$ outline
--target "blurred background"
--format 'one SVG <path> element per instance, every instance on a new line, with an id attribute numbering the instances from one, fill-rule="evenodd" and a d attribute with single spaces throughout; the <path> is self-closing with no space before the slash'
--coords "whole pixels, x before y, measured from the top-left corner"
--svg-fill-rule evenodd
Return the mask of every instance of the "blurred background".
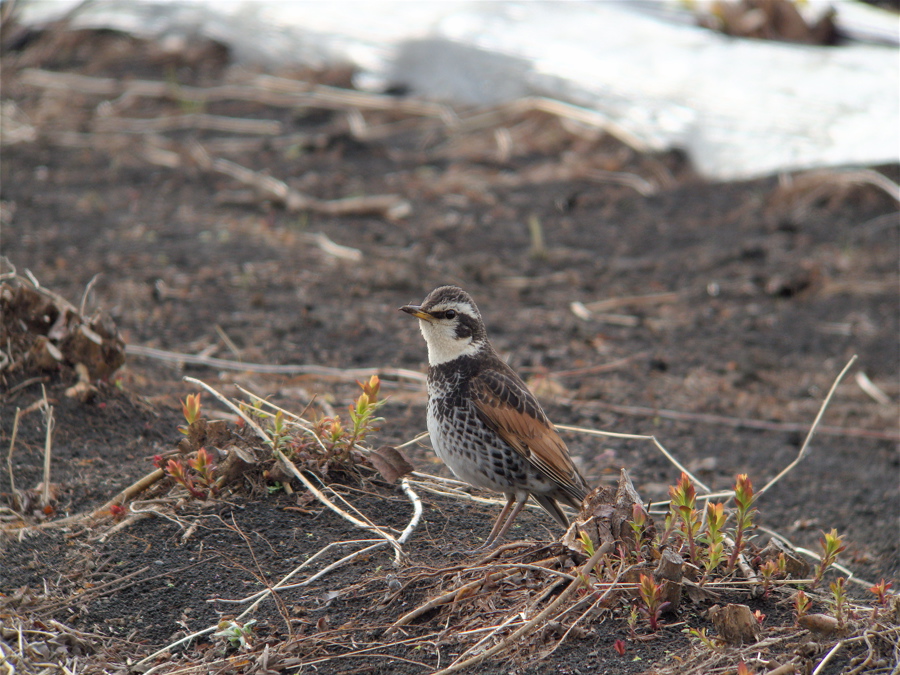
<path id="1" fill-rule="evenodd" d="M 330 416 L 356 398 L 363 368 L 382 373 L 385 421 L 378 440 L 403 443 L 425 430 L 425 348 L 415 323 L 396 309 L 447 283 L 461 285 L 476 299 L 496 348 L 532 386 L 555 423 L 655 436 L 712 489 L 728 489 L 742 472 L 761 487 L 792 461 L 836 376 L 854 354 L 859 360 L 838 387 L 807 458 L 760 500 L 760 523 L 811 549 L 832 526 L 848 536 L 844 564 L 868 582 L 898 575 L 900 306 L 898 270 L 900 95 L 897 3 L 742 1 L 703 2 L 279 3 L 226 1 L 2 2 L 0 248 L 7 282 L 13 270 L 68 300 L 85 314 L 103 312 L 124 342 L 125 363 L 103 385 L 104 399 L 83 404 L 60 394 L 78 378 L 64 358 L 37 368 L 23 356 L 1 372 L 0 448 L 9 445 L 15 408 L 27 406 L 45 384 L 60 395 L 55 461 L 63 467 L 65 509 L 76 513 L 148 471 L 150 456 L 171 446 L 189 373 L 232 395 L 237 384 L 292 410 Z M 680 472 L 648 443 L 565 433 L 573 455 L 592 484 L 611 484 L 625 466 L 645 500 L 663 499 Z M 18 431 L 31 445 L 17 453 L 17 481 L 39 483 L 42 429 L 36 420 Z M 425 442 L 407 449 L 418 469 L 445 473 Z M 140 405 L 117 400 L 118 390 L 140 398 Z M 288 367 L 269 375 L 258 365 Z"/>

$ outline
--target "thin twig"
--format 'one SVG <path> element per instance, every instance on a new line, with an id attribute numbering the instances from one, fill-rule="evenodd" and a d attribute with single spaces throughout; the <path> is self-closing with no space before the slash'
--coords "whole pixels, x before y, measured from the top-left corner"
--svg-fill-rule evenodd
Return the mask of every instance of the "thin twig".
<path id="1" fill-rule="evenodd" d="M 137 667 L 152 661 L 158 657 L 169 653 L 178 646 L 188 643 L 194 639 L 212 633 L 218 629 L 217 624 L 188 635 L 177 640 L 156 651 L 132 665 L 132 670 L 136 669 Z M 151 675 L 158 670 L 170 664 L 168 662 L 164 662 L 144 672 L 143 675 Z"/>
<path id="2" fill-rule="evenodd" d="M 482 638 L 475 644 L 469 647 L 457 657 L 456 662 L 463 658 L 468 654 L 476 651 L 483 645 L 494 637 L 503 629 L 511 625 L 515 619 L 521 617 L 522 621 L 516 624 L 517 628 L 525 623 L 527 618 L 527 612 L 531 609 L 538 606 L 563 582 L 559 578 L 549 585 L 521 611 L 515 610 L 511 612 L 508 618 L 499 625 L 487 630 L 492 631 Z M 483 629 L 476 629 L 472 631 L 465 631 L 459 634 L 464 634 L 468 632 L 476 632 Z"/>
<path id="3" fill-rule="evenodd" d="M 281 596 L 276 593 L 259 563 L 255 551 L 249 538 L 240 528 L 237 523 L 233 510 L 231 516 L 231 526 L 225 520 L 220 518 L 220 520 L 227 528 L 237 532 L 245 544 L 256 569 L 256 575 L 248 570 L 261 584 L 265 586 L 268 593 L 274 600 L 278 610 L 284 620 L 287 630 L 289 639 L 293 638 L 293 632 L 290 615 Z M 235 621 L 239 621 L 245 616 L 255 609 L 259 601 L 240 616 Z"/>
<path id="4" fill-rule="evenodd" d="M 637 440 L 650 440 L 670 462 L 689 477 L 697 487 L 708 493 L 712 493 L 712 489 L 703 483 L 676 459 L 658 440 L 655 436 L 650 435 L 628 434 L 595 430 L 587 428 L 564 425 L 555 425 L 559 429 L 574 431 L 590 435 Z"/>
<path id="5" fill-rule="evenodd" d="M 7 458 L 7 465 L 8 469 L 11 492 L 15 500 L 16 492 L 12 460 L 18 429 L 19 422 L 21 414 L 21 409 L 17 407 L 13 422 L 13 426 Z"/>
<path id="6" fill-rule="evenodd" d="M 304 419 L 303 416 L 310 406 L 311 402 L 307 404 L 303 411 L 299 415 L 280 407 L 268 400 L 263 398 L 256 394 L 244 388 L 237 384 L 233 384 L 237 390 L 263 405 L 273 409 L 276 413 L 281 412 L 287 418 L 293 421 L 299 426 L 306 429 L 305 425 L 309 424 L 308 420 Z M 259 411 L 260 414 L 267 414 L 263 411 Z"/>
<path id="7" fill-rule="evenodd" d="M 590 313 L 599 312 L 606 312 L 623 307 L 653 305 L 669 303 L 678 300 L 679 296 L 678 292 L 662 292 L 636 296 L 627 296 L 611 298 L 587 303 L 583 303 L 583 307 Z"/>
<path id="8" fill-rule="evenodd" d="M 35 87 L 71 91 L 100 96 L 125 98 L 132 97 L 169 98 L 180 101 L 203 102 L 230 100 L 244 100 L 278 107 L 301 108 L 317 107 L 328 109 L 360 108 L 374 110 L 394 111 L 405 114 L 439 118 L 449 125 L 455 124 L 456 116 L 448 106 L 428 102 L 350 90 L 266 75 L 257 75 L 244 84 L 230 84 L 206 88 L 186 86 L 167 81 L 129 80 L 118 78 L 101 78 L 29 68 L 21 72 L 21 83 Z"/>
<path id="9" fill-rule="evenodd" d="M 402 545 L 406 543 L 420 522 L 423 511 L 423 506 L 421 500 L 418 496 L 411 488 L 408 480 L 405 476 L 401 481 L 401 487 L 403 491 L 413 504 L 414 514 L 407 526 L 397 539 L 398 543 Z M 399 564 L 399 558 L 394 561 Z"/>
<path id="10" fill-rule="evenodd" d="M 811 440 L 831 400 L 838 385 L 848 371 L 857 360 L 857 355 L 853 355 L 852 357 L 838 375 L 825 398 L 813 423 L 809 430 L 797 456 L 793 461 L 756 493 L 758 497 L 767 491 L 789 472 L 805 457 Z"/>
<path id="11" fill-rule="evenodd" d="M 752 583 L 759 583 L 759 578 L 750 565 L 742 551 L 737 554 L 736 562 L 738 567 L 744 575 L 746 579 Z M 723 538 L 724 543 L 734 550 L 736 544 L 733 538 L 727 535 L 726 534 Z"/>
<path id="12" fill-rule="evenodd" d="M 823 672 L 824 668 L 831 659 L 844 645 L 844 641 L 842 640 L 837 642 L 819 663 L 813 671 L 811 675 L 818 675 Z"/>
<path id="13" fill-rule="evenodd" d="M 820 561 L 822 556 L 815 552 L 795 544 L 786 537 L 778 532 L 766 527 L 757 525 L 756 529 L 767 534 L 779 540 L 790 547 L 792 550 L 805 555 L 813 560 Z M 851 582 L 863 587 L 868 588 L 874 585 L 873 582 L 863 579 L 858 578 L 852 571 L 837 562 L 833 562 L 831 567 L 844 573 L 848 582 Z M 807 580 L 792 580 L 798 583 L 811 583 L 812 579 Z"/>
<path id="14" fill-rule="evenodd" d="M 276 447 L 274 451 L 276 457 L 285 469 L 301 481 L 310 492 L 323 504 L 334 512 L 355 525 L 365 530 L 373 532 L 384 538 L 395 550 L 398 556 L 403 556 L 402 547 L 394 537 L 374 524 L 361 521 L 337 506 L 310 482 L 290 459 L 289 459 Z"/>
<path id="15" fill-rule="evenodd" d="M 49 377 L 45 376 L 36 376 L 22 381 L 4 392 L 0 399 L 10 399 L 13 394 L 34 384 L 39 383 L 44 383 L 49 381 Z M 0 352 L 0 371 L 4 370 L 3 369 L 2 357 L 4 356 L 3 352 Z"/>
<path id="16" fill-rule="evenodd" d="M 334 570 L 342 567 L 359 557 L 371 552 L 386 545 L 387 541 L 380 540 L 375 543 L 367 547 L 351 553 L 332 563 L 303 581 L 293 584 L 282 585 L 279 583 L 270 590 L 290 590 L 307 586 Z M 259 601 L 269 594 L 269 589 L 267 589 L 250 609 L 241 614 L 238 618 L 245 616 L 259 604 Z"/>
<path id="17" fill-rule="evenodd" d="M 201 386 L 210 393 L 218 400 L 235 413 L 249 425 L 263 442 L 267 444 L 271 444 L 271 439 L 261 427 L 254 420 L 244 413 L 241 409 L 212 387 L 201 380 L 191 377 L 185 376 L 182 380 Z"/>
<path id="18" fill-rule="evenodd" d="M 83 317 L 85 312 L 85 308 L 88 300 L 88 297 L 95 284 L 96 284 L 100 277 L 100 273 L 96 273 L 91 279 L 85 287 L 84 291 L 82 295 L 82 299 L 79 308 L 79 316 Z"/>
<path id="19" fill-rule="evenodd" d="M 325 546 L 282 578 L 273 588 L 282 590 L 297 587 L 308 584 L 310 580 L 306 580 L 298 584 L 288 586 L 287 583 L 291 578 L 323 556 L 333 548 L 347 546 L 353 544 L 378 542 L 379 546 L 385 544 L 382 540 L 367 539 L 349 541 L 333 542 Z M 218 598 L 206 599 L 210 603 L 243 604 L 253 601 L 265 596 L 269 593 L 269 589 L 265 589 L 245 598 L 237 600 Z"/>
<path id="20" fill-rule="evenodd" d="M 27 532 L 66 526 L 73 524 L 96 519 L 108 513 L 111 507 L 115 505 L 121 505 L 132 499 L 166 475 L 162 469 L 156 469 L 123 490 L 103 505 L 89 512 L 25 527 L 21 525 L 1 528 L 0 531 L 21 530 Z"/>
<path id="21" fill-rule="evenodd" d="M 859 387 L 863 391 L 879 404 L 887 406 L 891 404 L 891 399 L 870 379 L 864 371 L 860 370 L 856 372 L 855 379 Z"/>
<path id="22" fill-rule="evenodd" d="M 50 481 L 52 450 L 52 436 L 55 425 L 55 421 L 53 412 L 54 408 L 47 401 L 45 389 L 44 394 L 44 400 L 46 404 L 45 415 L 46 432 L 44 454 L 42 497 L 41 502 L 42 507 L 47 507 L 50 503 Z"/>
<path id="23" fill-rule="evenodd" d="M 189 113 L 190 114 L 164 116 L 146 119 L 117 117 L 99 117 L 92 126 L 95 133 L 113 133 L 146 134 L 187 129 L 209 131 L 216 131 L 237 134 L 247 134 L 255 136 L 279 136 L 283 131 L 283 124 L 276 120 L 236 118 L 202 113 Z"/>

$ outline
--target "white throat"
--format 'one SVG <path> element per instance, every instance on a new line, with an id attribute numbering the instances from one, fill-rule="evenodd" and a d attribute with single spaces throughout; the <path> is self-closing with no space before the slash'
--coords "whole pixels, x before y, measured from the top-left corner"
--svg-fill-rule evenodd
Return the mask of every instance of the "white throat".
<path id="1" fill-rule="evenodd" d="M 459 339 L 455 335 L 455 331 L 449 330 L 447 326 L 435 324 L 424 320 L 419 320 L 420 328 L 426 342 L 428 353 L 429 365 L 436 366 L 456 359 L 461 356 L 474 355 L 480 350 L 482 343 L 474 341 L 472 337 Z"/>

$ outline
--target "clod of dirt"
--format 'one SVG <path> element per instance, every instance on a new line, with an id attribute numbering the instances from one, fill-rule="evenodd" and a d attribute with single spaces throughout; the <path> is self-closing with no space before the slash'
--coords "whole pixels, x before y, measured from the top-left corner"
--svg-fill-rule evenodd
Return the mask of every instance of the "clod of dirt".
<path id="1" fill-rule="evenodd" d="M 229 445 L 220 452 L 225 455 L 225 459 L 221 461 L 218 468 L 218 473 L 222 477 L 222 485 L 229 485 L 245 474 L 249 469 L 258 464 L 258 460 L 253 455 L 251 451 L 238 445 Z"/>
<path id="2" fill-rule="evenodd" d="M 106 379 L 125 363 L 125 346 L 112 319 L 100 312 L 92 318 L 85 318 L 72 306 L 63 299 L 42 289 L 29 286 L 16 279 L 12 282 L 0 284 L 0 344 L 9 345 L 7 373 L 21 370 L 25 372 L 54 370 L 63 366 L 74 367 L 79 364 L 84 365 L 91 380 Z"/>
<path id="3" fill-rule="evenodd" d="M 684 560 L 678 553 L 671 549 L 666 549 L 662 553 L 657 567 L 653 574 L 654 580 L 662 585 L 662 591 L 661 598 L 663 603 L 668 603 L 668 612 L 675 612 L 680 604 L 682 593 L 682 583 L 684 564 Z"/>
<path id="4" fill-rule="evenodd" d="M 634 518 L 635 507 L 643 511 L 642 501 L 627 472 L 622 468 L 616 490 L 602 486 L 595 489 L 586 499 L 578 518 L 563 538 L 563 543 L 573 551 L 584 553 L 581 541 L 582 536 L 590 537 L 595 551 L 606 543 L 613 544 L 633 539 L 634 535 L 629 524 Z M 644 532 L 646 538 L 651 539 L 655 534 L 655 527 L 649 515 L 645 513 L 646 522 Z"/>
<path id="5" fill-rule="evenodd" d="M 810 566 L 808 562 L 801 558 L 799 554 L 786 544 L 773 537 L 768 543 L 765 548 L 760 551 L 758 555 L 762 562 L 766 562 L 770 560 L 777 560 L 780 555 L 784 555 L 785 563 L 785 570 L 790 576 L 800 579 L 808 577 Z"/>
<path id="6" fill-rule="evenodd" d="M 740 604 L 728 604 L 723 607 L 716 605 L 710 608 L 708 613 L 719 635 L 730 645 L 752 644 L 758 641 L 759 635 L 759 626 L 758 622 L 748 606 Z"/>
<path id="7" fill-rule="evenodd" d="M 840 622 L 834 617 L 823 614 L 812 614 L 803 616 L 798 619 L 798 624 L 819 636 L 829 636 L 838 632 L 841 627 Z"/>

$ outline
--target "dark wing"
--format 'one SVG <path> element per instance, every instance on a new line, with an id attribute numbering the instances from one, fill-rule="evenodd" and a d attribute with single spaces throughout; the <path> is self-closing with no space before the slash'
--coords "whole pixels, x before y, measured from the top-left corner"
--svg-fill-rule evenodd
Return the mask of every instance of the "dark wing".
<path id="1" fill-rule="evenodd" d="M 579 503 L 589 491 L 584 480 L 573 464 L 565 444 L 527 387 L 511 370 L 507 372 L 497 369 L 485 369 L 469 381 L 470 392 L 480 416 L 485 423 L 544 475 L 558 484 L 563 491 L 570 495 Z"/>

